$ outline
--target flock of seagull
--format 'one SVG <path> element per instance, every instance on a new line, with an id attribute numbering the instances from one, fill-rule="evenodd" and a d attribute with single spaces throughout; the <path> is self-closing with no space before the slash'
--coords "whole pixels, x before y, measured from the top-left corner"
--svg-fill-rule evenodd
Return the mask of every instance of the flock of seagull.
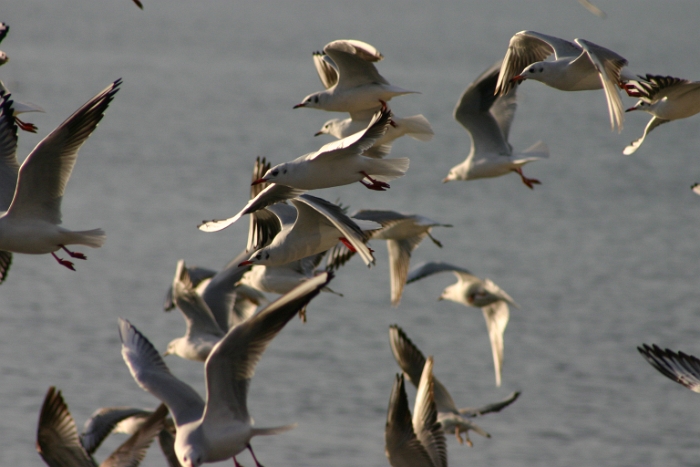
<path id="1" fill-rule="evenodd" d="M 165 311 L 178 308 L 186 320 L 186 335 L 172 340 L 163 354 L 130 322 L 119 318 L 123 357 L 136 383 L 163 403 L 155 410 L 105 407 L 95 412 L 80 435 L 60 391 L 50 387 L 41 410 L 36 446 L 48 466 L 95 466 L 93 454 L 110 432 L 123 431 L 132 436 L 101 464 L 107 466 L 138 465 L 156 435 L 169 465 L 190 467 L 233 458 L 247 449 L 258 467 L 250 438 L 284 432 L 296 425 L 257 428 L 247 409 L 248 388 L 257 364 L 268 344 L 296 314 L 306 320 L 306 306 L 321 292 L 340 295 L 328 286 L 343 265 L 356 254 L 370 268 L 375 262 L 370 240 L 386 240 L 390 265 L 391 305 L 399 306 L 405 285 L 436 273 L 453 272 L 458 281 L 444 289 L 440 298 L 483 310 L 491 345 L 496 387 L 501 385 L 505 330 L 514 299 L 491 280 L 479 278 L 464 267 L 432 261 L 409 268 L 412 251 L 427 237 L 442 248 L 431 229 L 452 226 L 420 216 L 366 208 L 349 215 L 346 207 L 307 193 L 312 190 L 358 183 L 371 190 L 385 191 L 410 168 L 408 158 L 388 158 L 393 140 L 404 135 L 429 142 L 434 132 L 424 115 L 399 118 L 388 107 L 390 99 L 415 92 L 388 83 L 374 65 L 384 58 L 375 47 L 359 40 L 335 40 L 312 57 L 324 90 L 306 96 L 296 107 L 348 113 L 349 118 L 328 120 L 318 132 L 338 138 L 316 151 L 273 166 L 259 157 L 253 165 L 250 201 L 231 218 L 201 222 L 199 230 L 217 233 L 248 215 L 250 224 L 246 248 L 221 271 L 186 266 L 180 259 L 164 303 Z M 625 155 L 635 152 L 656 125 L 700 113 L 700 83 L 671 77 L 629 74 L 626 60 L 616 53 L 583 39 L 567 40 L 524 30 L 512 36 L 504 58 L 486 70 L 462 93 L 453 115 L 471 135 L 471 150 L 464 161 L 450 170 L 443 182 L 502 176 L 514 171 L 530 190 L 541 181 L 523 175 L 523 165 L 549 157 L 548 147 L 540 140 L 522 152 L 515 152 L 507 138 L 515 114 L 517 84 L 532 79 L 565 91 L 604 89 L 611 127 L 621 129 L 624 115 L 619 89 L 640 100 L 628 110 L 644 110 L 653 116 L 642 136 L 624 149 Z M 35 105 L 15 102 L 4 85 L 0 89 L 0 210 L 0 282 L 6 280 L 14 254 L 51 254 L 60 265 L 75 271 L 74 263 L 55 254 L 61 250 L 74 259 L 86 260 L 86 255 L 68 248 L 71 244 L 99 248 L 106 239 L 103 230 L 71 231 L 61 226 L 61 199 L 80 148 L 96 128 L 121 85 L 119 78 L 84 104 L 39 143 L 20 166 L 16 157 L 18 129 L 37 132 L 36 127 L 17 118 L 18 113 L 44 110 Z M 504 408 L 519 398 L 517 391 L 504 400 L 478 408 L 459 408 L 433 373 L 434 356 L 425 357 L 398 325 L 389 326 L 390 347 L 400 369 L 391 391 L 385 431 L 385 450 L 393 467 L 447 467 L 446 433 L 472 445 L 468 431 L 489 437 L 472 419 Z M 700 393 L 700 361 L 694 357 L 644 344 L 639 350 L 652 365 L 667 376 Z M 204 363 L 207 395 L 204 400 L 192 387 L 172 374 L 162 358 L 169 354 Z M 406 377 L 418 389 L 412 416 L 405 388 Z M 269 293 L 282 295 L 272 303 L 266 298 Z M 0 42 L 10 29 L 1 24 Z M 9 60 L 0 50 L 0 66 Z"/>

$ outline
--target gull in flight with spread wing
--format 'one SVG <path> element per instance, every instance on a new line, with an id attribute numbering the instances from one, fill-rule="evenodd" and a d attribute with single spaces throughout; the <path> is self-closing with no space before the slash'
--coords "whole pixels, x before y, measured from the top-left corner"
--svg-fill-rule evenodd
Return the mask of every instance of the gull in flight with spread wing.
<path id="1" fill-rule="evenodd" d="M 516 109 L 516 89 L 512 88 L 504 95 L 498 96 L 494 94 L 500 67 L 500 61 L 483 73 L 464 91 L 454 111 L 454 117 L 469 133 L 472 140 L 470 153 L 464 161 L 450 170 L 443 183 L 454 180 L 468 180 L 501 176 L 513 172 L 519 175 L 526 186 L 533 190 L 533 184 L 540 184 L 540 180 L 525 177 L 521 167 L 527 163 L 549 157 L 548 148 L 541 140 L 521 153 L 515 154 L 508 140 L 509 131 Z"/>
<path id="2" fill-rule="evenodd" d="M 510 40 L 499 76 L 495 93 L 506 94 L 518 82 L 528 79 L 539 81 L 551 87 L 565 91 L 575 91 L 604 89 L 607 101 L 611 127 L 621 130 L 623 121 L 623 108 L 617 88 L 626 86 L 622 84 L 635 77 L 622 69 L 628 64 L 627 60 L 610 50 L 583 39 L 577 39 L 573 42 L 533 31 L 526 31 L 517 32 Z M 554 61 L 544 60 L 554 53 Z"/>
<path id="3" fill-rule="evenodd" d="M 641 347 L 637 347 L 638 350 L 647 361 L 663 375 L 697 393 L 700 393 L 700 359 L 682 352 L 676 352 L 669 349 L 663 350 L 655 344 L 650 347 L 645 343 Z"/>
<path id="4" fill-rule="evenodd" d="M 257 467 L 261 467 L 254 454 L 250 444 L 252 436 L 277 434 L 289 430 L 296 425 L 290 425 L 268 428 L 255 428 L 247 407 L 248 389 L 258 361 L 271 341 L 303 306 L 307 305 L 333 277 L 331 273 L 323 273 L 299 286 L 289 293 L 269 305 L 247 320 L 230 329 L 226 335 L 212 350 L 205 363 L 207 396 L 206 403 L 192 387 L 172 375 L 159 354 L 150 342 L 128 321 L 120 318 L 119 325 L 123 357 L 132 375 L 139 385 L 166 404 L 176 424 L 175 452 L 183 467 L 196 467 L 204 463 L 215 462 L 233 458 L 235 465 L 241 467 L 235 456 L 247 448 L 255 460 Z"/>
<path id="5" fill-rule="evenodd" d="M 327 89 L 311 94 L 304 98 L 302 102 L 294 106 L 294 108 L 306 107 L 332 111 L 348 112 L 352 114 L 356 112 L 374 112 L 382 106 L 382 102 L 388 102 L 392 97 L 417 92 L 408 90 L 392 85 L 383 77 L 379 74 L 374 64 L 383 58 L 376 48 L 364 42 L 356 40 L 337 40 L 329 43 L 324 47 L 323 52 L 315 52 L 314 56 L 329 56 L 333 64 L 319 65 L 319 60 L 314 58 L 321 81 Z"/>
<path id="6" fill-rule="evenodd" d="M 97 126 L 121 84 L 120 78 L 91 99 L 41 141 L 19 167 L 17 159 L 17 128 L 14 121 L 14 110 L 9 95 L 0 95 L 0 214 L 0 277 L 4 277 L 11 260 L 9 252 L 29 254 L 50 254 L 62 265 L 74 271 L 73 262 L 58 257 L 55 252 L 61 248 L 73 258 L 86 259 L 85 255 L 69 250 L 66 246 L 75 244 L 98 248 L 105 242 L 104 230 L 72 231 L 61 227 L 61 201 L 80 148 Z"/>
<path id="7" fill-rule="evenodd" d="M 434 398 L 438 414 L 438 420 L 443 426 L 445 433 L 454 434 L 461 445 L 465 441 L 470 447 L 472 444 L 467 431 L 472 430 L 485 437 L 491 437 L 488 433 L 470 420 L 472 418 L 494 412 L 498 412 L 512 403 L 519 397 L 520 392 L 514 392 L 504 400 L 477 408 L 472 407 L 458 408 L 449 392 L 435 376 L 434 379 Z M 426 361 L 425 356 L 398 325 L 390 325 L 389 330 L 389 338 L 392 352 L 398 365 L 414 386 L 418 387 L 422 370 Z M 465 440 L 461 439 L 461 434 L 465 435 Z"/>
<path id="8" fill-rule="evenodd" d="M 646 126 L 642 137 L 632 142 L 623 150 L 623 154 L 629 155 L 635 152 L 642 144 L 649 132 L 661 124 L 671 121 L 690 117 L 700 112 L 700 81 L 692 82 L 688 80 L 674 77 L 647 74 L 644 78 L 640 76 L 638 80 L 631 80 L 628 87 L 628 94 L 641 98 L 634 106 L 626 110 L 627 112 L 641 110 L 651 114 L 652 118 Z"/>
<path id="9" fill-rule="evenodd" d="M 447 300 L 482 309 L 490 339 L 493 357 L 496 382 L 496 386 L 501 386 L 501 370 L 503 362 L 504 343 L 503 337 L 509 318 L 509 304 L 518 308 L 518 306 L 510 296 L 488 278 L 483 280 L 473 275 L 466 269 L 443 262 L 427 262 L 418 265 L 409 272 L 406 283 L 410 283 L 433 274 L 449 271 L 454 273 L 458 279 L 457 283 L 445 288 L 438 300 Z"/>

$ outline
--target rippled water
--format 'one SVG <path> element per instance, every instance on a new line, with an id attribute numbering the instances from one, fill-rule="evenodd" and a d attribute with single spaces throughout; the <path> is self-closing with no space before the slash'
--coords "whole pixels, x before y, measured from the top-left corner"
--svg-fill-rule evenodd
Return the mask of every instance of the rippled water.
<path id="1" fill-rule="evenodd" d="M 125 81 L 99 128 L 82 149 L 63 203 L 64 225 L 76 229 L 104 227 L 109 239 L 72 273 L 47 256 L 16 256 L 7 282 L 0 287 L 0 458 L 2 465 L 42 465 L 34 447 L 38 411 L 49 385 L 60 388 L 80 426 L 95 408 L 107 405 L 156 406 L 156 400 L 136 385 L 121 358 L 116 317 L 128 317 L 160 349 L 185 330 L 180 316 L 161 312 L 161 300 L 179 257 L 199 266 L 221 267 L 245 245 L 246 223 L 214 235 L 197 231 L 198 221 L 234 214 L 246 201 L 251 163 L 260 154 L 278 163 L 317 149 L 327 139 L 311 137 L 332 114 L 291 107 L 320 86 L 309 54 L 335 38 L 357 38 L 375 45 L 387 58 L 377 66 L 390 82 L 423 93 L 394 99 L 391 106 L 400 117 L 422 112 L 433 124 L 436 136 L 429 144 L 405 138 L 394 144 L 393 155 L 411 157 L 410 172 L 383 194 L 350 185 L 321 193 L 357 208 L 382 208 L 426 215 L 455 226 L 433 232 L 445 248 L 426 242 L 414 253 L 414 261 L 447 260 L 497 281 L 522 307 L 513 313 L 506 333 L 503 387 L 495 388 L 488 340 L 479 311 L 436 299 L 452 275 L 435 276 L 406 287 L 400 307 L 390 308 L 386 248 L 376 241 L 377 267 L 367 270 L 358 260 L 342 270 L 332 285 L 346 297 L 320 296 L 310 305 L 307 325 L 294 320 L 268 348 L 250 388 L 249 407 L 259 426 L 299 422 L 291 433 L 253 440 L 257 455 L 265 466 L 384 466 L 383 429 L 395 365 L 388 346 L 388 324 L 398 323 L 426 354 L 435 355 L 435 371 L 459 405 L 481 405 L 521 389 L 523 397 L 503 412 L 478 421 L 493 437 L 473 436 L 474 448 L 461 447 L 448 436 L 450 465 L 696 465 L 700 398 L 656 373 L 634 349 L 644 341 L 700 355 L 698 320 L 699 226 L 700 198 L 688 189 L 700 176 L 698 168 L 698 117 L 658 127 L 634 156 L 622 156 L 623 147 L 641 134 L 649 116 L 629 113 L 621 136 L 610 131 L 602 92 L 563 93 L 529 81 L 519 88 L 520 101 L 510 140 L 517 150 L 543 139 L 550 147 L 551 159 L 526 166 L 526 174 L 544 182 L 531 192 L 513 175 L 491 180 L 444 184 L 439 180 L 469 152 L 469 137 L 450 114 L 463 89 L 505 52 L 510 36 L 526 28 L 566 38 L 583 37 L 625 55 L 634 70 L 697 79 L 698 2 L 597 2 L 609 15 L 602 21 L 571 0 L 460 2 L 270 2 L 147 0 L 142 12 L 127 0 L 105 2 L 26 0 L 2 5 L 0 19 L 12 27 L 1 47 L 11 58 L 0 74 L 17 99 L 36 102 L 48 112 L 28 119 L 40 127 L 38 135 L 21 134 L 21 157 L 80 105 L 119 76 Z M 168 359 L 173 372 L 203 391 L 201 364 Z M 165 465 L 160 453 L 153 448 L 142 465 Z M 101 459 L 125 438 L 114 436 L 97 455 Z M 240 454 L 242 464 L 254 464 L 248 454 Z"/>

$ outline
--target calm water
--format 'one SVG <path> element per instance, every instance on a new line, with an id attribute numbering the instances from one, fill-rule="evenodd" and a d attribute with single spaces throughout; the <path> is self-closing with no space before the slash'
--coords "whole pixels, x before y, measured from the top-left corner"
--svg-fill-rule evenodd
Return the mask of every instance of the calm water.
<path id="1" fill-rule="evenodd" d="M 648 114 L 628 114 L 622 135 L 609 131 L 603 92 L 563 93 L 529 81 L 519 88 L 519 105 L 510 140 L 520 150 L 542 138 L 550 147 L 551 159 L 526 166 L 526 174 L 544 182 L 531 192 L 515 177 L 442 185 L 439 180 L 469 152 L 469 137 L 450 115 L 463 88 L 504 53 L 511 35 L 526 28 L 567 38 L 582 37 L 611 48 L 627 58 L 633 70 L 698 79 L 698 2 L 597 2 L 609 15 L 602 21 L 573 1 L 403 2 L 271 2 L 147 0 L 142 12 L 128 0 L 90 1 L 22 0 L 1 5 L 0 18 L 12 27 L 1 47 L 11 58 L 0 74 L 17 99 L 36 102 L 48 112 L 28 119 L 39 126 L 39 135 L 21 134 L 21 157 L 80 105 L 119 76 L 125 81 L 98 129 L 83 148 L 63 202 L 64 224 L 72 229 L 105 228 L 109 239 L 72 273 L 47 256 L 17 256 L 8 280 L 0 289 L 0 464 L 43 465 L 34 448 L 38 412 L 49 385 L 61 389 L 79 426 L 97 407 L 111 405 L 156 406 L 156 400 L 136 385 L 121 358 L 116 317 L 128 317 L 160 349 L 185 330 L 181 317 L 161 312 L 161 299 L 179 258 L 200 266 L 221 267 L 245 245 L 246 222 L 214 235 L 197 231 L 198 221 L 234 214 L 247 200 L 251 163 L 260 154 L 278 163 L 319 148 L 327 139 L 311 137 L 332 114 L 291 107 L 320 86 L 310 54 L 335 38 L 357 38 L 375 45 L 387 58 L 377 67 L 390 82 L 423 93 L 394 99 L 391 106 L 400 117 L 422 112 L 432 123 L 437 136 L 428 144 L 405 138 L 394 144 L 393 155 L 411 157 L 410 172 L 383 194 L 348 185 L 321 194 L 359 208 L 382 208 L 426 215 L 455 226 L 433 232 L 446 248 L 426 242 L 414 253 L 414 261 L 448 260 L 496 281 L 522 306 L 512 314 L 507 331 L 502 388 L 494 388 L 491 355 L 481 313 L 435 298 L 454 278 L 444 274 L 407 286 L 400 307 L 390 308 L 386 248 L 376 242 L 377 266 L 369 271 L 358 260 L 342 270 L 332 285 L 346 297 L 320 296 L 311 304 L 307 325 L 294 320 L 268 348 L 251 386 L 249 408 L 260 426 L 298 422 L 300 427 L 286 434 L 252 441 L 260 461 L 267 466 L 384 466 L 383 429 L 395 365 L 388 346 L 388 324 L 399 323 L 425 353 L 435 355 L 435 371 L 459 405 L 481 405 L 521 389 L 523 397 L 507 410 L 478 421 L 493 439 L 473 435 L 474 448 L 461 447 L 448 436 L 449 465 L 617 465 L 697 465 L 700 398 L 656 373 L 638 354 L 635 347 L 644 341 L 700 355 L 698 316 L 700 260 L 700 198 L 688 189 L 700 176 L 698 168 L 698 116 L 657 128 L 634 156 L 622 156 L 623 147 L 642 133 Z M 173 372 L 203 391 L 202 364 L 168 359 Z M 125 438 L 114 436 L 97 455 L 102 459 Z M 142 465 L 165 465 L 156 447 Z M 243 465 L 254 465 L 248 454 L 240 455 Z"/>

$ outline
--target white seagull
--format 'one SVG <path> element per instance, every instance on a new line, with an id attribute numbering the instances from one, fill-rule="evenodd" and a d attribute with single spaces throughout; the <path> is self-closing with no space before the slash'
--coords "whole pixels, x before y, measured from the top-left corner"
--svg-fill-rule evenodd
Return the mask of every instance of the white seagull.
<path id="1" fill-rule="evenodd" d="M 694 392 L 700 393 L 700 359 L 682 352 L 676 352 L 669 349 L 663 350 L 654 343 L 651 347 L 644 343 L 641 347 L 637 347 L 638 350 L 650 364 L 666 377 L 686 387 Z"/>
<path id="2" fill-rule="evenodd" d="M 183 260 L 179 260 L 177 266 L 176 272 L 172 287 L 174 302 L 181 311 L 186 322 L 187 327 L 185 336 L 174 339 L 170 342 L 164 355 L 177 355 L 185 359 L 204 362 L 213 348 L 224 335 L 228 329 L 222 330 L 218 324 L 212 312 L 204 300 L 195 289 L 189 276 L 188 271 Z"/>
<path id="3" fill-rule="evenodd" d="M 308 303 L 333 278 L 331 273 L 323 273 L 301 285 L 268 306 L 249 319 L 230 329 L 226 335 L 214 348 L 205 362 L 207 397 L 206 404 L 192 387 L 173 376 L 152 344 L 126 320 L 120 318 L 119 323 L 123 357 L 133 376 L 140 386 L 158 398 L 168 406 L 176 425 L 175 451 L 182 467 L 196 467 L 204 463 L 221 461 L 232 458 L 236 466 L 241 467 L 234 457 L 247 448 L 258 466 L 260 467 L 249 442 L 253 436 L 281 433 L 296 426 L 291 425 L 269 428 L 255 428 L 247 408 L 247 392 L 257 363 L 270 342 L 302 307 Z"/>
<path id="4" fill-rule="evenodd" d="M 417 93 L 390 84 L 386 79 L 379 74 L 373 63 L 383 58 L 376 48 L 364 42 L 353 40 L 337 40 L 329 43 L 324 47 L 323 54 L 319 52 L 314 52 L 314 61 L 326 90 L 314 93 L 304 98 L 302 102 L 294 106 L 294 108 L 306 107 L 332 111 L 349 112 L 376 111 L 382 105 L 381 101 L 386 102 L 395 96 L 412 93 Z M 320 65 L 317 56 L 325 54 L 332 60 L 333 65 Z M 319 65 L 325 67 L 320 70 Z"/>
<path id="5" fill-rule="evenodd" d="M 533 184 L 540 184 L 539 180 L 525 177 L 522 171 L 522 166 L 527 163 L 549 157 L 548 147 L 540 140 L 522 153 L 514 154 L 512 147 L 508 141 L 509 130 L 516 110 L 516 89 L 512 88 L 505 95 L 499 96 L 494 95 L 500 67 L 500 61 L 483 73 L 464 91 L 454 111 L 454 117 L 470 134 L 472 141 L 470 153 L 462 163 L 452 168 L 444 179 L 443 183 L 454 180 L 468 180 L 501 176 L 513 172 L 517 173 L 526 186 L 533 190 Z"/>
<path id="6" fill-rule="evenodd" d="M 638 110 L 643 110 L 653 116 L 646 126 L 642 137 L 632 142 L 623 150 L 623 154 L 629 155 L 635 152 L 641 145 L 650 131 L 662 124 L 674 120 L 687 118 L 700 112 L 700 81 L 692 82 L 688 80 L 674 77 L 647 74 L 644 78 L 640 76 L 638 80 L 631 80 L 627 90 L 628 94 L 641 98 L 634 106 L 625 110 L 628 112 Z"/>
<path id="7" fill-rule="evenodd" d="M 0 96 L 0 212 L 5 211 L 0 217 L 0 265 L 8 264 L 7 252 L 30 254 L 50 254 L 62 265 L 74 271 L 73 263 L 58 257 L 54 252 L 62 248 L 73 258 L 86 259 L 85 255 L 69 250 L 66 245 L 75 244 L 98 248 L 105 242 L 104 230 L 72 231 L 61 227 L 61 201 L 80 148 L 97 126 L 118 89 L 120 78 L 91 99 L 41 141 L 19 167 L 16 155 L 17 143 L 17 128 L 14 122 L 12 102 L 7 95 Z"/>
<path id="8" fill-rule="evenodd" d="M 37 433 L 37 450 L 47 465 L 51 467 L 96 467 L 97 465 L 90 452 L 85 449 L 78 434 L 75 422 L 60 392 L 50 386 L 41 409 Z M 103 462 L 100 467 L 137 467 L 143 459 L 154 438 L 164 427 L 164 420 L 168 413 L 167 407 L 162 403 L 132 435 Z"/>
<path id="9" fill-rule="evenodd" d="M 607 101 L 611 127 L 621 130 L 623 121 L 622 103 L 617 90 L 621 83 L 634 78 L 631 74 L 621 72 L 628 62 L 617 53 L 583 39 L 577 39 L 573 42 L 533 31 L 526 31 L 517 32 L 510 40 L 500 73 L 496 90 L 497 94 L 506 94 L 518 82 L 528 79 L 539 81 L 551 87 L 565 91 L 574 91 L 604 89 Z M 553 53 L 556 58 L 552 61 L 544 60 Z"/>
<path id="10" fill-rule="evenodd" d="M 37 105 L 29 102 L 25 103 L 24 102 L 14 101 L 13 108 L 13 116 L 15 121 L 19 128 L 25 131 L 33 133 L 37 133 L 37 127 L 32 123 L 22 121 L 17 116 L 18 114 L 30 112 L 40 112 L 45 113 L 44 109 Z M 9 90 L 0 79 L 0 95 L 5 94 L 10 94 Z"/>
<path id="11" fill-rule="evenodd" d="M 445 288 L 438 300 L 447 300 L 481 309 L 485 319 L 492 349 L 496 382 L 496 386 L 501 386 L 501 370 L 503 362 L 503 356 L 504 346 L 503 335 L 509 319 L 509 304 L 519 308 L 512 298 L 504 291 L 489 279 L 483 280 L 473 275 L 466 269 L 443 262 L 426 262 L 418 265 L 409 272 L 406 283 L 410 283 L 433 274 L 448 271 L 454 273 L 459 282 Z"/>
<path id="12" fill-rule="evenodd" d="M 469 419 L 489 413 L 498 412 L 512 403 L 519 397 L 520 392 L 514 392 L 504 400 L 478 408 L 468 407 L 458 409 L 449 392 L 435 376 L 434 379 L 434 397 L 438 414 L 438 421 L 443 424 L 444 432 L 454 434 L 461 445 L 465 441 L 469 446 L 473 446 L 468 434 L 468 430 L 472 430 L 485 437 L 490 437 L 489 434 Z M 389 330 L 389 338 L 392 352 L 398 365 L 414 386 L 418 387 L 422 370 L 426 360 L 425 356 L 398 325 L 390 325 Z M 466 436 L 464 441 L 461 437 L 462 432 Z"/>
<path id="13" fill-rule="evenodd" d="M 433 358 L 429 357 L 425 363 L 417 390 L 413 418 L 411 414 L 406 393 L 403 374 L 396 376 L 390 397 L 385 430 L 385 453 L 392 467 L 447 467 L 447 455 L 446 442 L 442 426 L 437 420 L 437 411 L 434 399 Z"/>
<path id="14" fill-rule="evenodd" d="M 441 243 L 430 234 L 433 227 L 453 227 L 449 224 L 443 224 L 420 215 L 406 215 L 394 211 L 380 210 L 360 210 L 353 214 L 351 218 L 375 222 L 381 225 L 381 229 L 371 231 L 370 239 L 386 240 L 389 258 L 391 291 L 391 302 L 392 306 L 399 306 L 408 271 L 412 252 L 418 247 L 425 237 L 429 237 L 438 247 L 442 247 Z M 355 254 L 340 242 L 329 253 L 327 264 L 331 269 L 336 269 L 350 259 Z"/>
<path id="15" fill-rule="evenodd" d="M 362 155 L 384 135 L 391 119 L 391 111 L 384 107 L 372 117 L 372 118 L 366 128 L 345 138 L 324 145 L 318 151 L 307 154 L 291 161 L 276 165 L 267 171 L 265 175 L 252 183 L 272 182 L 304 190 L 320 189 L 360 182 L 369 189 L 383 191 L 390 187 L 387 181 L 404 176 L 409 166 L 409 158 L 384 159 Z M 373 147 L 373 156 L 385 156 L 389 150 L 389 146 Z"/>

